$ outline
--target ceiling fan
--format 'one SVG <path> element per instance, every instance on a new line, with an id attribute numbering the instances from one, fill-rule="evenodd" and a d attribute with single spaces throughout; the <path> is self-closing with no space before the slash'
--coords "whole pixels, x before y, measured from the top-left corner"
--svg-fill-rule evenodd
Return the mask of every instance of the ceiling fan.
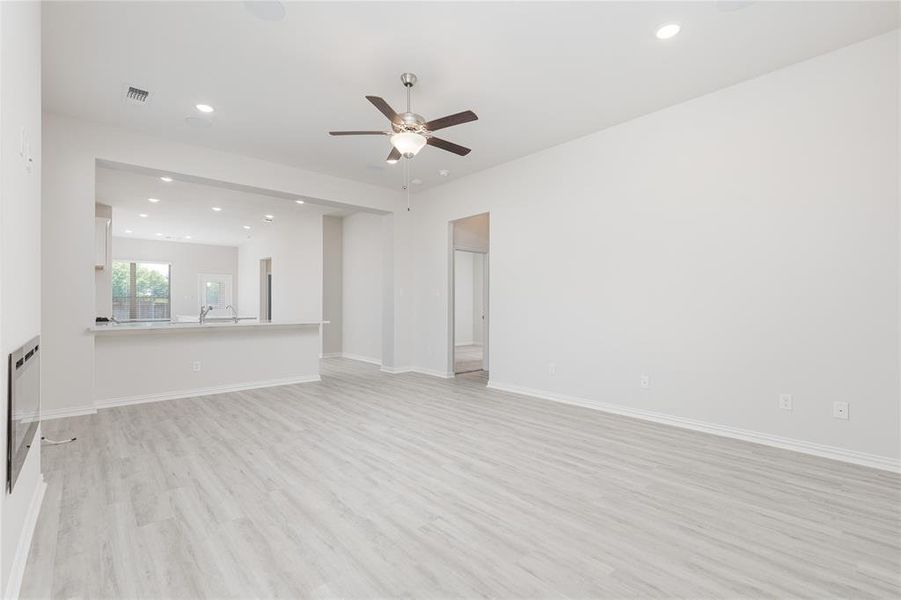
<path id="1" fill-rule="evenodd" d="M 332 136 L 383 135 L 390 136 L 392 149 L 385 161 L 392 164 L 396 163 L 401 157 L 413 158 L 426 144 L 464 157 L 472 150 L 462 146 L 434 136 L 433 132 L 445 128 L 477 120 L 477 115 L 470 110 L 465 111 L 429 121 L 411 110 L 411 91 L 417 80 L 416 74 L 405 73 L 400 76 L 407 93 L 407 112 L 396 113 L 383 98 L 375 96 L 365 96 L 379 111 L 389 119 L 391 129 L 384 131 L 329 131 Z"/>

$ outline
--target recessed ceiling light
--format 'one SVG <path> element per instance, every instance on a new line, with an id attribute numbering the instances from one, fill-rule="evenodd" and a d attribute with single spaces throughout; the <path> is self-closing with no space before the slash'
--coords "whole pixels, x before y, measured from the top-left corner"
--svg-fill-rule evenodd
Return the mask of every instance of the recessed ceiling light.
<path id="1" fill-rule="evenodd" d="M 158 236 L 162 236 L 164 234 L 160 233 L 157 233 L 154 235 Z"/>
<path id="2" fill-rule="evenodd" d="M 191 235 L 187 235 L 186 234 L 185 239 L 192 239 L 192 236 Z"/>
<path id="3" fill-rule="evenodd" d="M 671 23 L 660 26 L 656 31 L 656 38 L 663 40 L 670 39 L 677 35 L 681 29 L 680 25 L 675 23 Z"/>
<path id="4" fill-rule="evenodd" d="M 243 228 L 247 230 L 251 229 L 251 226 L 248 225 L 244 225 Z"/>
<path id="5" fill-rule="evenodd" d="M 303 200 L 295 200 L 296 203 L 301 205 L 305 203 L 304 202 Z"/>
<path id="6" fill-rule="evenodd" d="M 270 220 L 274 219 L 274 216 L 270 214 L 267 214 L 263 216 L 268 220 Z"/>
<path id="7" fill-rule="evenodd" d="M 199 104 L 195 105 L 196 110 L 197 110 L 202 113 L 210 113 L 214 112 L 214 108 L 212 106 L 205 104 Z"/>
<path id="8" fill-rule="evenodd" d="M 147 218 L 148 216 L 148 214 L 144 213 L 140 213 L 138 216 L 141 218 Z"/>
<path id="9" fill-rule="evenodd" d="M 218 212 L 222 211 L 222 208 L 220 207 L 212 207 L 212 209 L 214 212 Z"/>
<path id="10" fill-rule="evenodd" d="M 126 229 L 124 232 L 124 233 L 129 234 L 133 233 L 133 231 L 129 229 Z"/>
<path id="11" fill-rule="evenodd" d="M 438 171 L 439 175 L 443 177 L 447 177 L 449 175 L 450 171 L 446 169 L 442 169 Z"/>
<path id="12" fill-rule="evenodd" d="M 158 203 L 160 200 L 156 198 L 148 198 L 148 201 L 152 203 Z"/>
<path id="13" fill-rule="evenodd" d="M 159 178 L 164 182 L 166 182 L 168 183 L 173 181 L 173 178 L 167 176 L 163 176 Z"/>

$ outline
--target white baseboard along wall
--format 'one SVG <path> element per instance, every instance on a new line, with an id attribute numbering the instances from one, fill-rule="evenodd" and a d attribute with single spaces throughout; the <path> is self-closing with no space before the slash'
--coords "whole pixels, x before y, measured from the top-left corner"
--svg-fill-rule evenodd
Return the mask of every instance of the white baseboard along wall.
<path id="1" fill-rule="evenodd" d="M 594 400 L 570 396 L 508 384 L 489 381 L 488 388 L 500 391 L 533 397 L 582 407 L 667 425 L 760 444 L 893 472 L 901 473 L 901 460 L 825 445 L 697 420 L 691 419 Z"/>

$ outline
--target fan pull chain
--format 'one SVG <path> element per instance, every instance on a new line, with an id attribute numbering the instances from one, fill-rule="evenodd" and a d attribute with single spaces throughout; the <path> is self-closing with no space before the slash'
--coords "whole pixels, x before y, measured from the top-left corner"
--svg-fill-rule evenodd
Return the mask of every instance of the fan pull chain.
<path id="1" fill-rule="evenodd" d="M 403 163 L 404 165 L 404 183 L 403 188 L 406 192 L 407 204 L 407 211 L 409 212 L 411 209 L 410 182 L 410 159 L 405 158 Z"/>

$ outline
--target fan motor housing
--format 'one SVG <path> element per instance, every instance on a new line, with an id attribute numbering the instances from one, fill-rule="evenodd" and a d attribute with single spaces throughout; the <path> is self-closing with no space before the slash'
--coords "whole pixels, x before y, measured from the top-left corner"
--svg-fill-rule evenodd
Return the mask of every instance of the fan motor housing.
<path id="1" fill-rule="evenodd" d="M 407 131 L 418 133 L 423 133 L 425 130 L 425 120 L 421 115 L 410 112 L 398 113 L 401 120 L 401 124 L 392 124 L 396 132 Z"/>

